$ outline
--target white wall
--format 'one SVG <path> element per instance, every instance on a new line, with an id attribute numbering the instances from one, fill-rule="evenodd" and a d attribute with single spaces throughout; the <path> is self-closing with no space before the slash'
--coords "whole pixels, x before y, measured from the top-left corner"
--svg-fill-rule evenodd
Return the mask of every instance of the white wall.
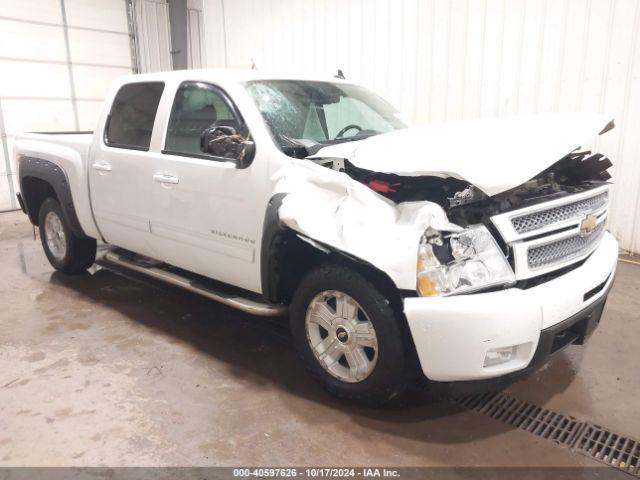
<path id="1" fill-rule="evenodd" d="M 600 111 L 613 113 L 618 127 L 600 139 L 594 147 L 613 158 L 615 184 L 609 224 L 624 248 L 640 253 L 640 23 L 640 0 L 204 0 L 204 11 L 207 63 L 209 67 L 250 67 L 252 58 L 260 69 L 334 72 L 341 67 L 348 79 L 369 86 L 400 108 L 406 116 L 419 123 L 433 121 L 551 111 Z"/>
<path id="2" fill-rule="evenodd" d="M 172 69 L 170 22 L 169 6 L 166 0 L 133 0 L 135 21 L 136 49 L 138 64 L 141 73 L 164 71 Z"/>
<path id="3" fill-rule="evenodd" d="M 12 153 L 13 137 L 19 132 L 39 130 L 94 130 L 106 90 L 115 77 L 132 72 L 130 44 L 125 0 L 0 0 L 0 134 L 7 133 L 0 141 L 0 211 L 17 207 L 13 194 L 17 189 L 16 168 Z"/>

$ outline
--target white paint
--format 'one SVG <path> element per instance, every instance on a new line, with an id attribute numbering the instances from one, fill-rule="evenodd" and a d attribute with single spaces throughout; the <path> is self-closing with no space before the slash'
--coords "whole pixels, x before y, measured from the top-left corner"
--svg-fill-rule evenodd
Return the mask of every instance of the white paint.
<path id="1" fill-rule="evenodd" d="M 547 114 L 433 123 L 390 132 L 359 141 L 344 143 L 326 147 L 318 151 L 313 157 L 342 157 L 350 160 L 355 166 L 373 171 L 411 176 L 431 175 L 443 177 L 453 177 L 468 181 L 489 195 L 495 195 L 520 185 L 555 163 L 570 152 L 594 138 L 612 120 L 607 115 L 578 113 L 574 114 Z"/>
<path id="2" fill-rule="evenodd" d="M 457 231 L 462 229 L 449 222 L 443 209 L 438 205 L 429 201 L 394 203 L 378 194 L 363 184 L 351 179 L 347 174 L 335 171 L 308 161 L 294 160 L 274 175 L 276 182 L 274 193 L 287 193 L 278 212 L 280 221 L 292 229 L 318 241 L 366 261 L 388 274 L 398 288 L 414 291 L 416 283 L 416 266 L 420 238 L 429 225 L 439 230 Z"/>
<path id="3" fill-rule="evenodd" d="M 351 0 L 287 0 L 275 2 L 260 0 L 204 0 L 204 20 L 208 67 L 251 67 L 252 58 L 259 69 L 279 69 L 297 72 L 321 71 L 334 73 L 340 67 L 349 80 L 370 87 L 400 108 L 406 117 L 418 123 L 520 114 L 565 111 L 606 112 L 616 119 L 617 127 L 594 145 L 614 161 L 614 181 L 609 226 L 623 248 L 640 253 L 640 137 L 636 134 L 640 128 L 640 3 L 635 0 Z"/>
<path id="4" fill-rule="evenodd" d="M 511 288 L 494 292 L 444 297 L 404 298 L 404 310 L 423 371 L 429 379 L 439 381 L 473 380 L 501 376 L 524 368 L 530 363 L 540 337 L 540 331 L 567 319 L 601 299 L 612 283 L 617 263 L 618 249 L 616 240 L 607 232 L 599 246 L 580 268 L 542 284 L 528 289 Z M 483 362 L 488 350 L 522 344 L 513 360 L 491 367 L 483 367 Z M 585 301 L 583 296 L 584 292 L 607 280 L 605 288 Z"/>

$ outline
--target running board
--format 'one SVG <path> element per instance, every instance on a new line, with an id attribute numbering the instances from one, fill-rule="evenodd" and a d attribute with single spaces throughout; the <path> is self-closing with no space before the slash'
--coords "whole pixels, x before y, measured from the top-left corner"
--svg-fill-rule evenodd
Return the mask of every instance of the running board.
<path id="1" fill-rule="evenodd" d="M 155 279 L 168 283 L 213 300 L 253 315 L 266 316 L 278 316 L 286 314 L 288 308 L 284 305 L 264 303 L 240 296 L 215 290 L 196 281 L 169 271 L 156 267 L 142 266 L 129 259 L 113 251 L 109 251 L 104 255 L 103 259 L 110 263 L 142 274 Z"/>

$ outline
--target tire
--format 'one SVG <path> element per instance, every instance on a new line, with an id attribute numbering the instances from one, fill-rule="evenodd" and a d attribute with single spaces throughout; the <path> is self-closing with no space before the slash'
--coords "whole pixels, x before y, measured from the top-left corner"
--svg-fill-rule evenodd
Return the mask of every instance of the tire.
<path id="1" fill-rule="evenodd" d="M 400 319 L 390 306 L 389 302 L 369 280 L 359 273 L 347 267 L 335 264 L 326 264 L 316 268 L 305 276 L 294 294 L 290 307 L 290 326 L 294 344 L 310 372 L 330 393 L 343 399 L 370 406 L 378 406 L 388 402 L 404 390 L 406 383 L 406 348 Z M 338 313 L 346 299 L 350 312 L 357 308 L 355 321 L 352 314 L 342 315 Z M 322 320 L 318 312 L 333 319 L 329 322 Z M 375 342 L 372 341 L 371 327 L 373 327 Z M 363 352 L 368 362 L 364 363 Z M 353 318 L 347 322 L 346 317 Z"/>
<path id="2" fill-rule="evenodd" d="M 96 240 L 91 238 L 79 238 L 71 231 L 60 206 L 56 199 L 49 197 L 42 203 L 39 213 L 39 230 L 41 242 L 46 255 L 51 265 L 57 270 L 71 275 L 84 273 L 95 261 L 96 253 Z"/>

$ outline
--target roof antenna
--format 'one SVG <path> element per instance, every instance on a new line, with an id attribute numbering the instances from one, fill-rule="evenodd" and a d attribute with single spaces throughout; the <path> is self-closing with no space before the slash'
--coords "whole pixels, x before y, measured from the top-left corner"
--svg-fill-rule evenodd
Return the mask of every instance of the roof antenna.
<path id="1" fill-rule="evenodd" d="M 253 58 L 251 58 L 251 68 L 252 70 L 256 70 L 258 69 L 255 62 Z"/>
<path id="2" fill-rule="evenodd" d="M 334 77 L 334 78 L 343 79 L 344 81 L 345 77 L 342 70 L 338 68 L 336 76 L 335 74 Z"/>

